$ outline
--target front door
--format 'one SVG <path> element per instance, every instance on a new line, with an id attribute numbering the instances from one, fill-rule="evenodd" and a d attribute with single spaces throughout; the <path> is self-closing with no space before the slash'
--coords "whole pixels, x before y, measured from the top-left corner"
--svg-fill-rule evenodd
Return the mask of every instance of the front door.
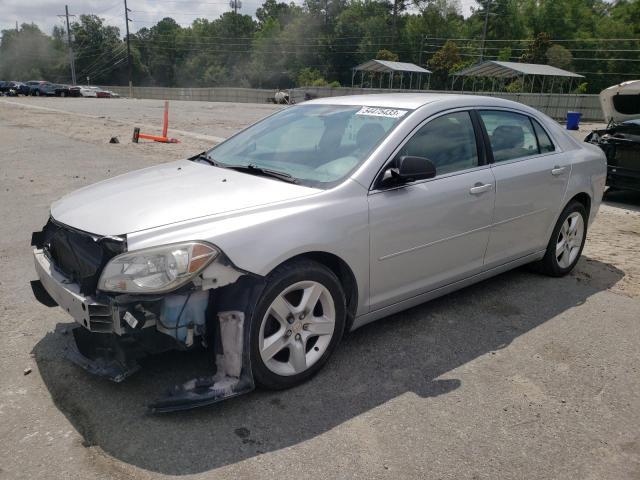
<path id="1" fill-rule="evenodd" d="M 401 148 L 394 158 L 404 155 L 420 156 L 430 159 L 436 167 L 436 178 L 384 189 L 377 186 L 369 195 L 371 260 L 371 294 L 370 307 L 372 311 L 412 297 L 455 281 L 478 272 L 482 269 L 484 252 L 487 246 L 495 199 L 495 183 L 490 166 L 485 164 L 470 114 L 466 110 L 444 114 L 425 123 Z"/>

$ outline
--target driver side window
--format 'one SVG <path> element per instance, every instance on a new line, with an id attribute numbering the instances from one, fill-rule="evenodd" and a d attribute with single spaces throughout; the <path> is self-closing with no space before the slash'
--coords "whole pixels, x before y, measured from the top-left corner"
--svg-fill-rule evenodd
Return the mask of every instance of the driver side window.
<path id="1" fill-rule="evenodd" d="M 436 166 L 436 175 L 441 175 L 475 167 L 479 165 L 479 160 L 474 129 L 469 112 L 456 112 L 443 115 L 430 121 L 422 127 L 418 131 L 403 147 L 399 156 L 417 156 L 429 159 Z"/>

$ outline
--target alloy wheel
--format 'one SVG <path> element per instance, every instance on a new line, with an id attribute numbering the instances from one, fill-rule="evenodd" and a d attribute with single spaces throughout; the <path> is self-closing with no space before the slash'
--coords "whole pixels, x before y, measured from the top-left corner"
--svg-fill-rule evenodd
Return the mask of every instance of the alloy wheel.
<path id="1" fill-rule="evenodd" d="M 558 235 L 555 252 L 558 265 L 564 269 L 570 267 L 576 259 L 580 251 L 584 236 L 584 221 L 582 215 L 578 212 L 573 212 L 567 218 L 563 224 Z"/>
<path id="2" fill-rule="evenodd" d="M 261 321 L 258 346 L 262 360 L 267 368 L 276 375 L 287 376 L 299 374 L 307 370 L 321 358 L 329 346 L 335 330 L 336 310 L 333 299 L 328 289 L 317 281 L 301 281 L 288 286 L 273 300 Z"/>

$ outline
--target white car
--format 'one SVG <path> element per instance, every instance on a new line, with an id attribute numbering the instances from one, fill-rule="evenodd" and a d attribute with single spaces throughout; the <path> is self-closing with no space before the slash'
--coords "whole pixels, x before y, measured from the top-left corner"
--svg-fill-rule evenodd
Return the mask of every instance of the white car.
<path id="1" fill-rule="evenodd" d="M 137 370 L 140 353 L 206 345 L 216 360 L 217 372 L 209 378 L 187 382 L 151 408 L 159 412 L 206 404 L 253 389 L 254 384 L 273 389 L 291 387 L 309 378 L 327 362 L 345 332 L 529 262 L 550 276 L 567 275 L 581 256 L 588 226 L 600 207 L 606 173 L 605 155 L 597 146 L 576 141 L 552 119 L 525 105 L 501 99 L 466 95 L 392 94 L 323 98 L 287 108 L 256 123 L 208 151 L 191 158 L 122 175 L 71 193 L 52 205 L 48 225 L 34 236 L 36 272 L 48 293 L 76 320 L 74 360 L 89 371 L 119 381 Z"/>
<path id="2" fill-rule="evenodd" d="M 79 89 L 80 95 L 80 96 L 85 97 L 93 97 L 93 98 L 97 97 L 97 90 L 95 90 L 99 87 L 82 86 L 81 85 Z"/>

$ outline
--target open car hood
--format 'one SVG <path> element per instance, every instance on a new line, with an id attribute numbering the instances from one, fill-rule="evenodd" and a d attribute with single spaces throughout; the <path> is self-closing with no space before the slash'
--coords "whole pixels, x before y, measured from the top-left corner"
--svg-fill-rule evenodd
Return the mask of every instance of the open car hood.
<path id="1" fill-rule="evenodd" d="M 88 186 L 66 195 L 51 206 L 51 215 L 56 221 L 80 230 L 102 236 L 120 235 L 205 216 L 213 215 L 262 206 L 312 195 L 320 190 L 288 183 L 273 179 L 215 167 L 187 160 L 182 160 L 132 172 Z"/>
<path id="2" fill-rule="evenodd" d="M 609 87 L 601 92 L 599 96 L 605 122 L 611 122 L 620 123 L 627 120 L 631 120 L 640 118 L 640 80 L 634 80 L 625 82 Z"/>

